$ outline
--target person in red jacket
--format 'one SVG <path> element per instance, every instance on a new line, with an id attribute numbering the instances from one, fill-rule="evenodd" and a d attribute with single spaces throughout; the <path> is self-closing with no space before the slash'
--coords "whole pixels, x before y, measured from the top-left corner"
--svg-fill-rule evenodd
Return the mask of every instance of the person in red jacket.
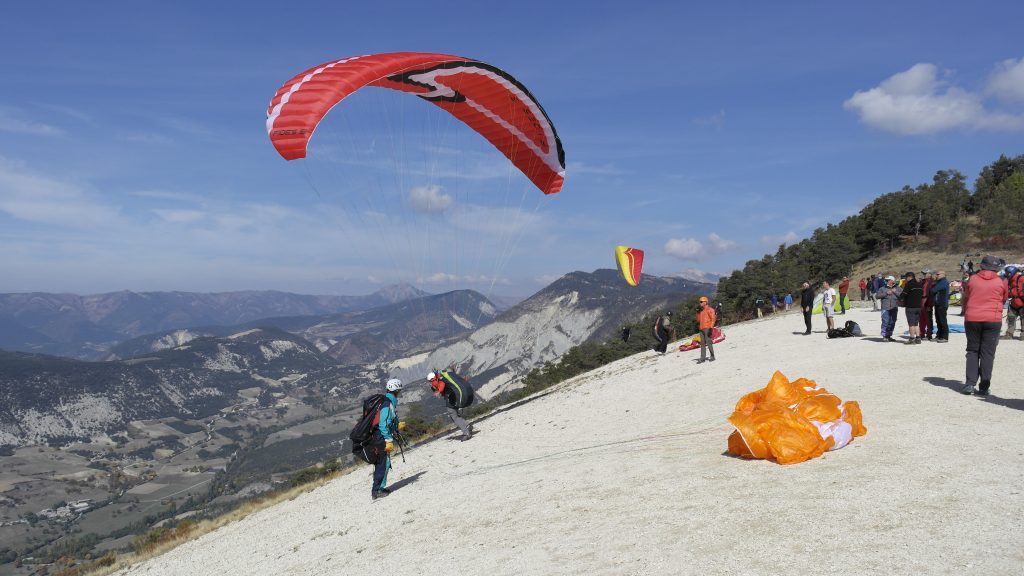
<path id="1" fill-rule="evenodd" d="M 847 304 L 847 296 L 850 284 L 849 277 L 844 276 L 838 286 L 839 296 L 839 301 L 841 308 L 841 314 L 845 315 Z"/>
<path id="2" fill-rule="evenodd" d="M 715 361 L 715 356 L 712 338 L 712 330 L 715 324 L 715 314 L 714 309 L 709 306 L 709 299 L 705 296 L 699 297 L 699 309 L 696 316 L 700 333 L 701 356 L 697 363 L 704 363 L 706 360 Z M 710 352 L 710 357 L 706 358 L 706 347 Z"/>
<path id="3" fill-rule="evenodd" d="M 860 290 L 860 294 L 861 294 L 860 298 L 862 301 L 868 299 L 867 294 L 867 280 L 862 277 L 859 281 L 858 286 Z"/>
<path id="4" fill-rule="evenodd" d="M 989 255 L 983 258 L 980 264 L 981 270 L 972 276 L 970 281 L 966 283 L 965 330 L 967 338 L 966 361 L 966 382 L 960 393 L 968 395 L 973 393 L 982 396 L 989 395 L 995 352 L 998 344 L 1002 326 L 1002 311 L 1008 296 L 1007 283 L 996 274 L 1005 264 L 1000 258 Z M 975 388 L 980 376 L 980 386 Z"/>

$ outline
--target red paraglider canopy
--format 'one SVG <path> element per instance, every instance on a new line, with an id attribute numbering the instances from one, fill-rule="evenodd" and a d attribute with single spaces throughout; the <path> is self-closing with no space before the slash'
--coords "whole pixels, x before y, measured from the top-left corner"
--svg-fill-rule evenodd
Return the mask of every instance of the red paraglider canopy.
<path id="1" fill-rule="evenodd" d="M 543 108 L 526 88 L 508 73 L 488 64 L 451 55 L 403 52 L 351 57 L 323 64 L 296 75 L 281 87 L 270 102 L 267 113 L 267 131 L 276 149 L 287 160 L 305 157 L 308 142 L 317 125 L 330 109 L 350 94 L 368 85 L 412 93 L 444 109 L 487 139 L 542 191 L 547 195 L 561 190 L 565 174 L 564 152 L 554 127 Z"/>

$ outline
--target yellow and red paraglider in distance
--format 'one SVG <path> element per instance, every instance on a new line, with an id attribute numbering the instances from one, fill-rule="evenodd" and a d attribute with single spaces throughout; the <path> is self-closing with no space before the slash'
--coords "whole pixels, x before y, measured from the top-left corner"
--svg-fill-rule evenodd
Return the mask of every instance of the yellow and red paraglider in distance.
<path id="1" fill-rule="evenodd" d="M 442 108 L 487 139 L 545 194 L 557 193 L 562 188 L 565 171 L 564 152 L 555 128 L 543 108 L 526 87 L 509 74 L 498 68 L 478 61 L 444 54 L 401 52 L 350 57 L 322 64 L 297 75 L 280 87 L 268 106 L 266 126 L 271 141 L 283 158 L 290 160 L 305 157 L 309 140 L 320 121 L 332 107 L 354 92 L 366 86 L 382 87 L 414 94 Z"/>
<path id="2" fill-rule="evenodd" d="M 615 251 L 616 259 L 618 267 L 624 278 L 631 286 L 637 286 L 640 280 L 644 256 L 644 252 L 641 250 L 624 246 L 616 246 Z"/>
<path id="3" fill-rule="evenodd" d="M 802 378 L 791 382 L 777 370 L 766 387 L 743 396 L 737 403 L 734 412 L 727 420 L 736 428 L 728 440 L 728 453 L 742 458 L 774 460 L 780 464 L 797 463 L 820 456 L 825 452 L 842 448 L 855 437 L 865 435 L 867 430 L 863 423 L 859 404 L 854 401 L 843 401 L 812 381 Z"/>

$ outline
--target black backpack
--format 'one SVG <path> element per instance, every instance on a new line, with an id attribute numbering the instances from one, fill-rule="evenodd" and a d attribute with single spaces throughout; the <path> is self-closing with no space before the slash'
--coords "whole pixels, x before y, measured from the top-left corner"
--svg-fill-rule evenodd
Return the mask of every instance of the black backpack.
<path id="1" fill-rule="evenodd" d="M 460 409 L 470 406 L 473 402 L 475 398 L 474 391 L 471 385 L 463 378 L 449 371 L 443 371 L 439 373 L 445 384 L 446 397 L 449 399 L 449 403 L 455 408 Z"/>
<path id="2" fill-rule="evenodd" d="M 848 332 L 853 336 L 863 336 L 863 332 L 859 326 L 855 321 L 850 320 L 845 323 L 844 329 Z"/>
<path id="3" fill-rule="evenodd" d="M 368 463 L 375 463 L 379 454 L 378 447 L 371 444 L 374 429 L 379 423 L 379 413 L 384 404 L 390 402 L 384 394 L 374 394 L 364 400 L 363 405 L 363 414 L 349 434 L 349 438 L 352 443 L 352 453 L 357 457 Z"/>

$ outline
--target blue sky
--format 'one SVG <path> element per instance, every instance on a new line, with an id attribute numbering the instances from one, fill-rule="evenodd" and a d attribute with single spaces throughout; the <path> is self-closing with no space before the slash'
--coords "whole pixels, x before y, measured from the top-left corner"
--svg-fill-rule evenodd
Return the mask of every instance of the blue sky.
<path id="1" fill-rule="evenodd" d="M 6 7 L 0 31 L 3 96 L 0 100 L 0 292 L 213 291 L 272 289 L 306 293 L 361 294 L 394 282 L 411 282 L 431 293 L 467 287 L 499 295 L 527 296 L 568 271 L 612 267 L 615 244 L 645 249 L 645 273 L 676 276 L 688 270 L 725 273 L 850 214 L 880 194 L 929 181 L 937 169 L 959 169 L 972 181 L 997 156 L 1024 154 L 1024 47 L 1019 32 L 1024 3 L 1009 1 L 970 5 L 958 2 L 775 3 L 431 2 L 354 3 L 170 2 L 19 3 Z M 566 184 L 560 194 L 544 197 L 479 137 L 415 97 L 378 90 L 362 91 L 333 110 L 311 143 L 309 161 L 284 162 L 272 148 L 264 128 L 266 105 L 278 87 L 297 72 L 340 57 L 391 51 L 431 51 L 479 59 L 512 73 L 533 92 L 555 123 L 567 154 Z"/>

